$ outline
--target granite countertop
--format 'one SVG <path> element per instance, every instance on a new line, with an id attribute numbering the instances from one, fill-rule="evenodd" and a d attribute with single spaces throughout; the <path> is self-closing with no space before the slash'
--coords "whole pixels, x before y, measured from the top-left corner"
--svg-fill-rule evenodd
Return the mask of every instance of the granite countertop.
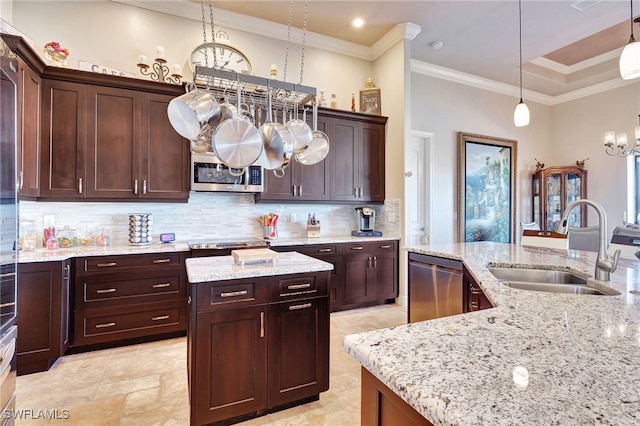
<path id="1" fill-rule="evenodd" d="M 287 238 L 268 240 L 271 246 L 305 245 L 317 244 L 346 243 L 380 241 L 399 240 L 399 237 L 359 237 L 349 235 L 345 236 L 324 236 L 317 238 L 308 238 L 304 237 L 298 238 Z"/>
<path id="2" fill-rule="evenodd" d="M 404 247 L 407 251 L 460 260 L 464 263 L 495 307 L 491 309 L 394 327 L 345 337 L 343 343 L 345 350 L 427 419 L 437 425 L 485 425 L 598 424 L 635 425 L 640 423 L 640 297 L 629 292 L 640 290 L 640 261 L 621 260 L 617 271 L 611 274 L 611 282 L 589 281 L 591 285 L 621 292 L 618 296 L 600 296 L 548 293 L 513 289 L 499 283 L 487 269 L 489 263 L 518 266 L 533 265 L 551 269 L 569 270 L 593 278 L 595 253 L 527 247 L 498 243 L 480 242 L 476 243 Z"/>
<path id="3" fill-rule="evenodd" d="M 328 271 L 333 269 L 333 265 L 329 263 L 295 252 L 277 253 L 277 260 L 273 262 L 245 263 L 244 265 L 235 263 L 232 256 L 203 257 L 186 259 L 186 267 L 188 279 L 190 283 L 210 282 L 264 276 L 270 276 L 322 271 Z"/>

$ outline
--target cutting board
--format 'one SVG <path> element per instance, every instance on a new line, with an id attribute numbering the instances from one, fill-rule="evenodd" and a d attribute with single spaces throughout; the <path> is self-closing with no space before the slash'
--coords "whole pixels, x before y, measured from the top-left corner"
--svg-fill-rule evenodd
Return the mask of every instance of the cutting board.
<path id="1" fill-rule="evenodd" d="M 272 250 L 265 248 L 260 248 L 256 249 L 252 249 L 232 250 L 231 253 L 235 261 L 233 262 L 241 264 L 248 263 L 271 262 L 275 262 L 278 256 L 278 253 Z"/>

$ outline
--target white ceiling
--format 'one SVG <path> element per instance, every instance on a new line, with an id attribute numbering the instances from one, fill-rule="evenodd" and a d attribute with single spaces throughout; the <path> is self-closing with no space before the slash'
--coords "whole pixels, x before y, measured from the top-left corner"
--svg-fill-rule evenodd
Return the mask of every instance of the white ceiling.
<path id="1" fill-rule="evenodd" d="M 415 1 L 353 1 L 308 0 L 308 16 L 309 44 L 319 35 L 345 41 L 337 44 L 341 50 L 359 57 L 370 55 L 376 43 L 397 24 L 408 22 L 419 25 L 421 30 L 411 43 L 411 58 L 427 64 L 513 86 L 518 86 L 518 2 L 514 0 L 492 1 L 485 0 L 465 1 L 454 0 L 444 1 L 429 0 Z M 576 1 L 546 0 L 522 0 L 523 86 L 528 93 L 551 99 L 597 86 L 622 84 L 618 71 L 618 56 L 629 38 L 630 3 L 625 0 L 582 1 L 583 6 L 592 5 L 582 12 L 570 5 Z M 271 26 L 274 33 L 286 31 L 290 1 L 238 1 L 213 1 L 215 15 L 223 24 L 247 31 Z M 115 0 L 183 16 L 190 10 L 193 19 L 200 19 L 201 0 L 145 1 Z M 305 1 L 295 0 L 293 8 L 293 28 L 302 28 Z M 366 20 L 366 27 L 359 29 L 352 28 L 349 23 L 356 15 Z M 443 49 L 433 50 L 429 44 L 440 39 L 444 44 Z M 634 24 L 634 32 L 638 35 L 638 24 Z"/>

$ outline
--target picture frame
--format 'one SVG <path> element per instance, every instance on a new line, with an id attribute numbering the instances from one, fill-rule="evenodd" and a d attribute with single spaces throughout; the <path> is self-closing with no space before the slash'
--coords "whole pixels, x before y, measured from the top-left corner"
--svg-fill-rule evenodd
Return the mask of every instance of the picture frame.
<path id="1" fill-rule="evenodd" d="M 381 115 L 381 93 L 380 88 L 368 88 L 360 90 L 360 103 L 359 101 L 360 112 L 370 114 L 377 115 Z"/>
<path id="2" fill-rule="evenodd" d="M 515 241 L 517 154 L 517 140 L 460 132 L 458 136 L 458 159 L 459 181 L 458 214 L 459 229 L 458 242 L 489 241 L 511 243 Z"/>

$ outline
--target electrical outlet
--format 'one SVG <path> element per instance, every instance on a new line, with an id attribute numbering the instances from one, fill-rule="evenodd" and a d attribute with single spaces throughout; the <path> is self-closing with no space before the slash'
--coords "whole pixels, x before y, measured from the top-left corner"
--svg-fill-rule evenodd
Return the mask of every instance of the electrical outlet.
<path id="1" fill-rule="evenodd" d="M 290 221 L 292 222 L 296 222 L 297 220 L 297 214 L 295 213 L 291 213 L 290 216 Z"/>
<path id="2" fill-rule="evenodd" d="M 388 222 L 392 223 L 396 222 L 396 217 L 395 212 L 388 212 L 387 214 L 387 218 Z"/>

